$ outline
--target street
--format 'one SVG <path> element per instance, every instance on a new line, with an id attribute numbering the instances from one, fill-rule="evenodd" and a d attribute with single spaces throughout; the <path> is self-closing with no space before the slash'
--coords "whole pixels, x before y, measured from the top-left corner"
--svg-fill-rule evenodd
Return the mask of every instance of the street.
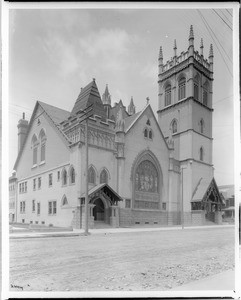
<path id="1" fill-rule="evenodd" d="M 10 240 L 10 291 L 17 291 L 142 291 L 162 291 L 171 289 L 190 282 L 234 268 L 234 228 L 223 228 L 206 228 L 187 230 L 158 231 L 105 234 L 94 234 L 87 236 L 35 238 Z"/>

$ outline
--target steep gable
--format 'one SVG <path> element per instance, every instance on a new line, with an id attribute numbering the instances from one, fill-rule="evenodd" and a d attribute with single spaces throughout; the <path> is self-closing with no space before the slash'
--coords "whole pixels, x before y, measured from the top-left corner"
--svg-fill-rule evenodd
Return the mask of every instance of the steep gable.
<path id="1" fill-rule="evenodd" d="M 24 143 L 19 152 L 15 163 L 14 166 L 14 170 L 18 169 L 17 168 L 25 147 L 26 142 L 28 139 L 34 122 L 38 116 L 38 112 L 41 111 L 41 114 L 45 114 L 46 118 L 46 119 L 51 127 L 55 130 L 57 135 L 59 135 L 64 144 L 68 147 L 70 143 L 67 137 L 61 129 L 59 125 L 59 123 L 69 116 L 69 112 L 59 108 L 50 105 L 43 102 L 37 101 L 31 117 L 30 120 Z"/>
<path id="2" fill-rule="evenodd" d="M 125 133 L 127 134 L 134 126 L 138 126 L 138 120 L 143 116 L 146 114 L 148 115 L 148 113 L 151 117 L 153 119 L 158 131 L 162 138 L 167 148 L 169 148 L 161 130 L 161 129 L 154 114 L 150 104 L 148 104 L 143 110 L 129 117 L 125 118 Z"/>
<path id="3" fill-rule="evenodd" d="M 93 115 L 97 115 L 103 117 L 101 118 L 106 119 L 106 114 L 99 92 L 94 79 L 93 81 L 86 86 L 87 87 L 82 88 L 80 93 L 71 112 L 71 116 L 75 115 L 78 111 L 84 110 L 92 104 L 93 104 L 93 112 L 92 110 Z"/>

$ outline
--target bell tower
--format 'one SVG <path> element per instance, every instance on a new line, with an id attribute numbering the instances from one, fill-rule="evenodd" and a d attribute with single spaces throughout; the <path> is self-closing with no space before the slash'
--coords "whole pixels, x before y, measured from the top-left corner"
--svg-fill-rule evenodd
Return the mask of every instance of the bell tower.
<path id="1" fill-rule="evenodd" d="M 194 34 L 193 27 L 191 25 L 188 40 L 188 49 L 178 54 L 176 40 L 174 41 L 173 52 L 173 56 L 164 65 L 163 60 L 163 50 L 161 46 L 158 61 L 159 68 L 158 81 L 159 89 L 158 102 L 158 121 L 165 138 L 167 139 L 171 132 L 172 138 L 174 142 L 174 159 L 178 160 L 183 173 L 184 199 L 184 211 L 190 211 L 193 194 L 197 188 L 201 181 L 210 181 L 213 177 L 212 152 L 212 115 L 213 111 L 212 104 L 213 61 L 213 49 L 211 44 L 208 59 L 204 58 L 203 51 L 203 40 L 200 41 L 200 53 L 194 47 Z"/>

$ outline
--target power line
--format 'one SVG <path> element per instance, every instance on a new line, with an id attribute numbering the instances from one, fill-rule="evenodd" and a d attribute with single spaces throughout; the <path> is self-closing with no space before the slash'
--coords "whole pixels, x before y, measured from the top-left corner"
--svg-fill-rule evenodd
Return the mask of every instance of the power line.
<path id="1" fill-rule="evenodd" d="M 229 14 L 232 18 L 233 16 L 229 11 L 228 9 L 225 9 Z"/>
<path id="2" fill-rule="evenodd" d="M 226 19 L 230 24 L 231 28 L 232 26 L 232 21 L 230 21 L 226 14 L 222 11 L 220 11 L 221 13 Z"/>
<path id="3" fill-rule="evenodd" d="M 232 95 L 222 98 L 214 102 L 213 105 L 215 105 L 220 102 L 232 97 L 233 95 L 232 93 Z"/>
<path id="4" fill-rule="evenodd" d="M 212 38 L 212 35 L 210 31 L 211 30 L 213 32 L 210 28 L 209 30 L 209 26 L 206 20 L 202 14 L 199 10 L 197 10 L 201 17 L 207 30 L 209 31 L 209 33 L 211 36 Z M 231 76 L 232 78 L 233 76 L 227 64 L 225 59 L 222 54 L 217 44 L 216 43 L 215 39 L 213 39 L 214 42 L 217 47 L 218 50 L 223 59 L 224 62 Z M 213 33 L 217 40 L 218 40 L 215 34 L 216 33 Z M 226 54 L 226 51 L 225 52 Z"/>
<path id="5" fill-rule="evenodd" d="M 233 30 L 225 20 L 217 13 L 215 9 L 212 9 L 222 20 L 231 30 L 232 32 Z"/>

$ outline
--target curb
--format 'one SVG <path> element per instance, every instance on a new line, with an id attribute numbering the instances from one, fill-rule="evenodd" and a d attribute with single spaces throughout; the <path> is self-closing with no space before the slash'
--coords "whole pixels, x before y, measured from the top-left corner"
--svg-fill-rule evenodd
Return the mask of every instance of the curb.
<path id="1" fill-rule="evenodd" d="M 206 229 L 218 229 L 234 227 L 234 225 L 228 225 L 218 226 L 211 225 L 213 226 L 204 226 L 188 227 L 184 227 L 184 230 L 180 227 L 163 227 L 141 228 L 113 228 L 103 229 L 90 229 L 89 233 L 90 235 L 101 234 L 111 234 L 130 233 L 147 232 L 164 231 L 185 230 Z M 42 232 L 38 234 L 33 234 L 33 233 L 28 235 L 19 233 L 15 234 L 9 234 L 9 238 L 12 239 L 24 239 L 39 238 L 60 237 L 86 236 L 85 235 L 83 230 L 83 232 L 79 231 L 80 232 L 61 232 L 57 233 L 57 232 L 52 233 Z"/>

